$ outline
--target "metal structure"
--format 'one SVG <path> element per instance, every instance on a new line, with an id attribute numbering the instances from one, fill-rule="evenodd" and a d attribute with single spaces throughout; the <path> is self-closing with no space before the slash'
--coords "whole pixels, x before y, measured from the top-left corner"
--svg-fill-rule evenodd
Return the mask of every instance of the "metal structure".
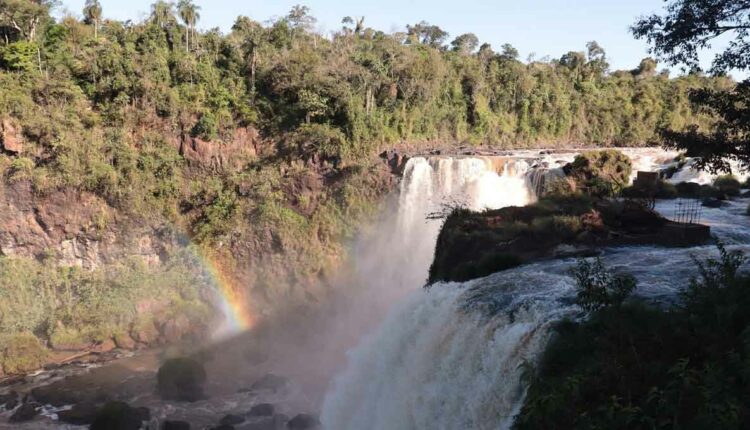
<path id="1" fill-rule="evenodd" d="M 678 198 L 675 202 L 672 220 L 673 221 L 680 224 L 694 224 L 700 222 L 702 211 L 702 204 L 700 200 L 694 199 L 688 199 Z"/>

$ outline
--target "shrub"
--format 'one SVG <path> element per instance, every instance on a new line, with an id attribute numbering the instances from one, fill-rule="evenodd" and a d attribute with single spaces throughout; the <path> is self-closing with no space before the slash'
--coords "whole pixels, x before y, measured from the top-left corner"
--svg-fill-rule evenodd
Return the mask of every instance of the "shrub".
<path id="1" fill-rule="evenodd" d="M 724 198 L 725 195 L 719 191 L 719 189 L 710 185 L 700 185 L 699 196 L 701 199 L 712 198 Z"/>
<path id="2" fill-rule="evenodd" d="M 691 182 L 681 182 L 675 185 L 677 193 L 680 197 L 689 198 L 696 198 L 700 197 L 701 191 L 701 187 L 699 184 Z"/>
<path id="3" fill-rule="evenodd" d="M 196 123 L 193 127 L 191 131 L 191 136 L 198 137 L 204 140 L 211 140 L 215 139 L 218 135 L 218 127 L 215 117 L 210 113 L 204 113 Z"/>
<path id="4" fill-rule="evenodd" d="M 732 175 L 724 175 L 716 178 L 713 185 L 719 190 L 719 192 L 728 196 L 738 196 L 740 193 L 741 185 L 737 178 Z"/>
<path id="5" fill-rule="evenodd" d="M 587 151 L 577 155 L 573 162 L 565 166 L 566 174 L 574 179 L 588 194 L 598 196 L 612 196 L 618 194 L 629 182 L 632 169 L 632 163 L 628 156 L 617 150 L 604 150 L 600 151 Z"/>
<path id="6" fill-rule="evenodd" d="M 679 194 L 675 185 L 666 181 L 660 180 L 657 185 L 656 197 L 662 199 L 672 199 L 676 198 Z"/>
<path id="7" fill-rule="evenodd" d="M 553 196 L 569 196 L 575 194 L 575 182 L 574 182 L 567 178 L 556 178 L 544 184 L 544 197 Z"/>
<path id="8" fill-rule="evenodd" d="M 47 358 L 47 352 L 36 337 L 31 332 L 23 332 L 15 334 L 3 336 L 0 340 L 2 346 L 0 346 L 0 364 L 4 372 L 9 374 L 26 373 L 40 368 L 44 363 Z"/>
<path id="9" fill-rule="evenodd" d="M 576 268 L 572 269 L 571 273 L 575 279 L 577 291 L 576 302 L 580 307 L 589 312 L 598 310 L 607 307 L 620 307 L 624 301 L 632 292 L 636 286 L 635 278 L 630 275 L 613 275 L 605 269 L 600 259 L 598 257 L 593 264 L 585 260 L 579 260 Z"/>

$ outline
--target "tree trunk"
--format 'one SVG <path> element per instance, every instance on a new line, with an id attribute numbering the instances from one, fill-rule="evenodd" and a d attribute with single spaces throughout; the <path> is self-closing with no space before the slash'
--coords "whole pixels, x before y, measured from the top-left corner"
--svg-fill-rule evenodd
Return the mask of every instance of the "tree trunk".
<path id="1" fill-rule="evenodd" d="M 251 103 L 255 103 L 256 81 L 256 70 L 257 56 L 257 52 L 255 47 L 253 47 L 251 62 L 250 67 L 251 65 L 250 87 L 251 85 L 250 91 L 250 95 Z"/>

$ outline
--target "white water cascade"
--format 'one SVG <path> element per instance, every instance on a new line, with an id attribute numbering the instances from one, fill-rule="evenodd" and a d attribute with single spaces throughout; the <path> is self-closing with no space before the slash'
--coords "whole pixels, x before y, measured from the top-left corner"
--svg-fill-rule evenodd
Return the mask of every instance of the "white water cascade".
<path id="1" fill-rule="evenodd" d="M 415 158 L 408 162 L 400 188 L 398 221 L 392 255 L 382 260 L 380 276 L 388 282 L 399 276 L 397 288 L 403 297 L 390 310 L 384 322 L 348 354 L 348 366 L 335 378 L 324 400 L 321 419 L 326 430 L 508 429 L 522 404 L 524 389 L 521 377 L 523 363 L 535 361 L 547 340 L 551 323 L 578 312 L 572 304 L 574 286 L 568 270 L 576 263 L 571 259 L 554 260 L 527 265 L 463 283 L 439 283 L 425 290 L 420 288 L 432 258 L 439 222 L 424 220 L 427 214 L 441 209 L 441 204 L 459 204 L 476 209 L 526 204 L 534 199 L 534 190 L 545 175 L 560 176 L 560 166 L 573 158 L 575 153 L 547 154 L 520 154 L 499 163 L 486 159 Z M 654 247 L 623 247 L 604 250 L 603 261 L 609 268 L 631 272 L 639 281 L 637 294 L 659 300 L 672 298 L 679 287 L 686 285 L 694 270 L 691 257 L 716 254 L 712 245 L 686 249 L 669 249 Z M 748 201 L 743 198 L 722 209 L 704 209 L 703 219 L 729 248 L 750 251 L 750 227 L 744 212 Z M 658 171 L 672 164 L 675 155 L 656 150 L 628 150 L 638 170 Z M 702 176 L 692 176 L 687 164 L 682 170 L 686 178 L 709 181 Z M 665 202 L 656 206 L 668 216 L 672 205 Z M 399 261 L 403 271 L 390 264 Z"/>

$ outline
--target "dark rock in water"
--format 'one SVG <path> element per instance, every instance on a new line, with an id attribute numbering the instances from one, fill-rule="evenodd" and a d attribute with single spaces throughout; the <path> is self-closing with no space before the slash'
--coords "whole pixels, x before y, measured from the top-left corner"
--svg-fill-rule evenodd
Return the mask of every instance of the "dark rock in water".
<path id="1" fill-rule="evenodd" d="M 188 358 L 177 358 L 167 360 L 159 369 L 157 374 L 158 390 L 160 395 L 167 400 L 174 400 L 192 402 L 206 398 L 203 391 L 203 386 L 206 380 L 206 373 L 203 365 L 194 359 Z"/>
<path id="2" fill-rule="evenodd" d="M 150 413 L 149 409 L 144 407 L 134 408 L 123 402 L 115 401 L 106 403 L 97 413 L 89 428 L 91 430 L 136 430 L 140 429 L 142 422 L 150 419 Z"/>
<path id="3" fill-rule="evenodd" d="M 233 425 L 240 424 L 246 421 L 244 417 L 237 415 L 231 414 L 227 414 L 229 415 L 225 415 L 220 421 L 220 424 L 225 425 Z"/>
<path id="4" fill-rule="evenodd" d="M 7 410 L 12 410 L 18 405 L 19 401 L 19 397 L 17 392 L 12 391 L 4 395 L 0 395 L 0 407 L 4 407 Z"/>
<path id="5" fill-rule="evenodd" d="M 13 413 L 9 419 L 9 422 L 14 423 L 30 421 L 34 419 L 39 413 L 39 409 L 40 405 L 36 403 L 29 402 L 23 404 Z"/>
<path id="6" fill-rule="evenodd" d="M 162 423 L 161 430 L 190 430 L 190 424 L 184 421 L 171 420 L 167 420 Z"/>
<path id="7" fill-rule="evenodd" d="M 287 416 L 283 414 L 277 414 L 271 417 L 267 417 L 250 425 L 246 430 L 283 430 L 287 429 L 286 424 L 289 420 Z"/>
<path id="8" fill-rule="evenodd" d="M 259 380 L 254 383 L 251 387 L 251 389 L 256 390 L 261 390 L 263 389 L 276 391 L 284 388 L 288 383 L 287 378 L 273 374 L 268 373 Z"/>
<path id="9" fill-rule="evenodd" d="M 275 411 L 274 405 L 269 403 L 262 403 L 252 407 L 248 414 L 250 416 L 273 416 Z"/>
<path id="10" fill-rule="evenodd" d="M 320 422 L 316 416 L 307 414 L 298 414 L 287 423 L 287 428 L 294 430 L 299 430 L 312 429 L 320 427 Z"/>
<path id="11" fill-rule="evenodd" d="M 702 206 L 712 208 L 718 208 L 722 207 L 723 203 L 722 200 L 715 198 L 707 198 L 703 200 L 702 205 Z"/>
<path id="12" fill-rule="evenodd" d="M 97 408 L 93 403 L 87 402 L 83 402 L 75 405 L 71 409 L 58 412 L 58 420 L 62 422 L 74 425 L 87 425 L 93 423 L 97 413 Z"/>

